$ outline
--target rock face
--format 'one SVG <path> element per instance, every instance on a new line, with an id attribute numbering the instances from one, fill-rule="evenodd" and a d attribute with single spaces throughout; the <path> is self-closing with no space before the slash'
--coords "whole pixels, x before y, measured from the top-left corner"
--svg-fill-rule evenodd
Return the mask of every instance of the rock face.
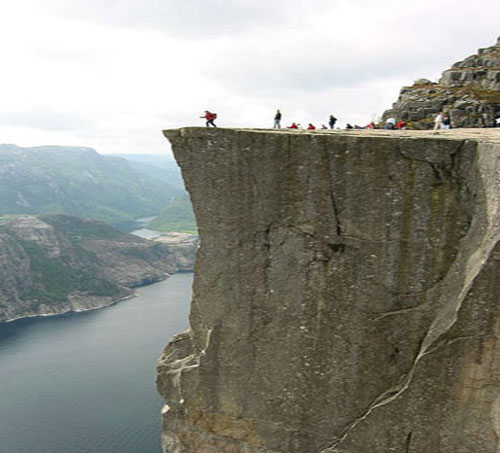
<path id="1" fill-rule="evenodd" d="M 64 313 L 102 307 L 133 294 L 133 288 L 164 279 L 170 274 L 179 270 L 174 254 L 168 246 L 139 238 L 119 231 L 103 223 L 63 215 L 23 216 L 0 217 L 0 322 L 21 317 Z"/>
<path id="2" fill-rule="evenodd" d="M 371 453 L 375 452 L 496 453 L 500 450 L 500 225 L 499 210 L 500 130 L 483 130 L 485 134 L 405 132 L 391 135 L 380 131 L 306 133 L 191 128 L 166 131 L 184 175 L 198 221 L 201 244 L 196 265 L 189 331 L 179 334 L 168 344 L 158 366 L 157 387 L 167 403 L 163 411 L 163 446 L 166 453 Z"/>
<path id="3" fill-rule="evenodd" d="M 451 68 L 443 72 L 442 76 L 438 83 L 434 83 L 426 79 L 417 80 L 412 87 L 402 87 L 398 100 L 391 109 L 384 112 L 383 118 L 395 117 L 403 119 L 409 122 L 411 127 L 418 129 L 428 129 L 432 127 L 434 118 L 440 110 L 445 110 L 449 113 L 454 127 L 494 127 L 495 119 L 500 116 L 500 37 L 496 44 L 490 48 L 479 49 L 478 54 L 471 56 L 460 62 L 455 63 Z"/>
<path id="4" fill-rule="evenodd" d="M 199 244 L 199 239 L 197 235 L 179 232 L 172 232 L 168 233 L 164 233 L 160 236 L 153 239 L 163 244 L 167 245 L 169 249 L 173 254 L 178 269 L 184 271 L 193 271 L 194 269 L 195 259 Z"/>

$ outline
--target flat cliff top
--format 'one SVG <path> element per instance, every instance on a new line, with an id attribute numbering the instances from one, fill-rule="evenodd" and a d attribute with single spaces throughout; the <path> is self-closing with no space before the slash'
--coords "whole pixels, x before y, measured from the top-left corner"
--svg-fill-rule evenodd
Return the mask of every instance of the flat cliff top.
<path id="1" fill-rule="evenodd" d="M 500 128 L 461 128 L 446 130 L 402 130 L 404 131 L 395 130 L 391 131 L 383 129 L 369 130 L 365 129 L 349 130 L 327 130 L 319 129 L 311 131 L 307 130 L 269 129 L 247 128 L 224 128 L 220 127 L 211 129 L 204 127 L 187 127 L 176 129 L 168 129 L 163 131 L 165 136 L 168 138 L 169 134 L 175 134 L 180 130 L 182 135 L 183 131 L 219 133 L 225 131 L 235 131 L 274 134 L 317 135 L 334 135 L 364 137 L 383 137 L 395 139 L 406 138 L 433 138 L 459 140 L 471 140 L 500 143 Z"/>

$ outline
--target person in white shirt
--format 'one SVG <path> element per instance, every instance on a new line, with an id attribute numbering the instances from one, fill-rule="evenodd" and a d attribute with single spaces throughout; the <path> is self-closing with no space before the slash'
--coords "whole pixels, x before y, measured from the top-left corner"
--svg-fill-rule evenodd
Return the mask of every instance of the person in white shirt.
<path id="1" fill-rule="evenodd" d="M 441 110 L 435 118 L 434 123 L 434 130 L 441 129 L 442 129 L 443 125 L 443 118 L 444 116 L 442 111 Z"/>

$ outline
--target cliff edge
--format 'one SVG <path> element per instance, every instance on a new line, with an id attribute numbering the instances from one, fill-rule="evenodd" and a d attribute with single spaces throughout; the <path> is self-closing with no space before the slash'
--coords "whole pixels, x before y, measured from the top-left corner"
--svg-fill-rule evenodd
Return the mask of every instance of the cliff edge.
<path id="1" fill-rule="evenodd" d="M 166 402 L 163 412 L 163 451 L 183 453 L 371 453 L 375 452 L 492 453 L 500 452 L 500 210 L 500 130 L 428 132 L 301 132 L 188 128 L 164 132 L 172 145 L 193 202 L 201 243 L 197 259 L 189 330 L 172 339 L 159 362 L 157 384 Z"/>

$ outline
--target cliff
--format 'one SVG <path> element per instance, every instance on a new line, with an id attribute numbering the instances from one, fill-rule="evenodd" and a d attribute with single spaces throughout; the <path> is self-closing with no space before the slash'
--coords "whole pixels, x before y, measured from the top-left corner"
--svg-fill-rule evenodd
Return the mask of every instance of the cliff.
<path id="1" fill-rule="evenodd" d="M 500 245 L 499 188 L 500 130 L 447 131 L 435 134 L 423 132 L 298 132 L 189 128 L 165 131 L 182 170 L 198 222 L 201 245 L 196 265 L 189 330 L 171 340 L 158 364 L 157 385 L 166 402 L 163 412 L 163 451 L 179 453 L 371 453 L 375 452 L 498 453 L 500 446 Z"/>
<path id="2" fill-rule="evenodd" d="M 432 128 L 434 118 L 440 110 L 449 112 L 453 127 L 494 127 L 495 119 L 500 116 L 500 37 L 495 45 L 487 48 L 479 49 L 477 54 L 468 57 L 464 60 L 456 63 L 449 69 L 445 70 L 437 83 L 424 79 L 419 79 L 411 86 L 402 88 L 398 100 L 393 105 L 391 109 L 384 112 L 383 118 L 395 117 L 409 121 L 411 128 L 422 129 Z"/>
<path id="3" fill-rule="evenodd" d="M 186 264 L 177 262 L 176 255 L 168 246 L 139 238 L 119 231 L 104 223 L 62 215 L 50 215 L 32 216 L 23 215 L 0 217 L 0 322 L 21 317 L 64 313 L 102 307 L 133 294 L 133 288 L 167 278 L 169 274 L 181 269 Z"/>

